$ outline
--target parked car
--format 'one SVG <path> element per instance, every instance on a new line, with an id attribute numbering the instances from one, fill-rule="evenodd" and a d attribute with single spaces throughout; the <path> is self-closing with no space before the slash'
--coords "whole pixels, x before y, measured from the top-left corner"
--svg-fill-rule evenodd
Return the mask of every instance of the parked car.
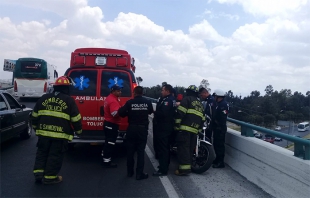
<path id="1" fill-rule="evenodd" d="M 275 139 L 276 138 L 270 135 L 266 134 L 264 139 L 263 140 L 270 143 L 274 144 Z"/>
<path id="2" fill-rule="evenodd" d="M 281 127 L 280 126 L 276 126 L 275 129 L 275 130 L 280 131 L 281 129 Z"/>
<path id="3" fill-rule="evenodd" d="M 257 133 L 253 136 L 260 139 L 264 136 L 262 134 L 258 133 Z"/>
<path id="4" fill-rule="evenodd" d="M 276 137 L 275 136 L 275 141 L 282 141 L 282 138 Z"/>
<path id="5" fill-rule="evenodd" d="M 30 117 L 32 112 L 32 108 L 27 108 L 25 105 L 21 104 L 11 95 L 7 92 L 0 89 L 0 127 L 1 139 L 1 143 L 9 139 L 19 135 L 21 139 L 29 139 L 32 134 L 32 127 Z"/>

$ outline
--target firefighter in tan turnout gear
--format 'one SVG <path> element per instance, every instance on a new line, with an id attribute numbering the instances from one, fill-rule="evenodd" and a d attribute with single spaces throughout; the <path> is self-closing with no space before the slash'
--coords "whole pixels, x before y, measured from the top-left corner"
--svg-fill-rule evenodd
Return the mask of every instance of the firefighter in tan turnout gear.
<path id="1" fill-rule="evenodd" d="M 204 114 L 204 110 L 203 106 L 198 97 L 199 89 L 194 85 L 190 85 L 186 90 L 186 97 L 183 98 L 180 104 L 177 109 L 177 112 L 175 121 L 176 125 L 175 129 L 178 131 L 176 140 L 177 144 L 177 154 L 179 166 L 175 173 L 177 175 L 188 175 L 191 171 L 191 162 L 193 153 L 196 146 L 197 140 L 197 135 L 200 129 L 202 129 L 203 123 L 205 119 Z"/>
<path id="2" fill-rule="evenodd" d="M 62 76 L 57 79 L 54 85 L 54 89 L 53 93 L 45 94 L 37 101 L 32 114 L 32 123 L 38 137 L 37 148 L 35 163 L 33 172 L 37 183 L 42 182 L 45 184 L 55 184 L 62 181 L 62 176 L 57 175 L 61 169 L 64 153 L 67 149 L 69 140 L 70 142 L 73 138 L 74 132 L 78 134 L 82 133 L 82 129 L 81 116 L 77 106 L 73 98 L 69 96 L 69 88 L 73 83 L 72 79 L 65 76 Z"/>

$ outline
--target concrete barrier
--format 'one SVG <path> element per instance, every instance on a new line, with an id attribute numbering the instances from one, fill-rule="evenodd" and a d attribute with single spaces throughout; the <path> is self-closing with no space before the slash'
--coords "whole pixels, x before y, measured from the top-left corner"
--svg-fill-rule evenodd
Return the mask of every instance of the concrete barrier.
<path id="1" fill-rule="evenodd" d="M 247 137 L 241 136 L 240 132 L 230 129 L 229 128 L 226 137 L 226 151 L 225 162 L 233 169 L 239 173 L 251 182 L 255 184 L 274 197 L 299 197 L 297 198 L 306 197 L 310 197 L 310 161 L 297 158 L 298 157 L 293 156 L 293 152 L 286 149 L 261 140 L 253 137 Z"/>

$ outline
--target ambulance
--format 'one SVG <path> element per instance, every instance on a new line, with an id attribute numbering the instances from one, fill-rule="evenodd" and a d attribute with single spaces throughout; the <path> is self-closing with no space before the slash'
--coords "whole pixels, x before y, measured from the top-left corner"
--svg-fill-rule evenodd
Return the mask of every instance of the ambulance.
<path id="1" fill-rule="evenodd" d="M 72 52 L 71 55 L 70 67 L 64 74 L 72 78 L 75 83 L 75 85 L 70 88 L 70 94 L 74 99 L 79 109 L 82 118 L 83 132 L 79 135 L 75 134 L 72 143 L 104 143 L 104 137 L 103 126 L 104 120 L 104 102 L 106 98 L 110 93 L 110 89 L 115 83 L 123 87 L 120 99 L 120 104 L 124 105 L 129 99 L 133 98 L 133 90 L 137 85 L 136 79 L 134 74 L 135 70 L 134 60 L 128 52 L 124 50 L 103 48 L 80 48 Z M 127 118 L 122 118 L 119 128 L 119 132 L 117 142 L 122 142 L 125 138 L 128 125 Z"/>

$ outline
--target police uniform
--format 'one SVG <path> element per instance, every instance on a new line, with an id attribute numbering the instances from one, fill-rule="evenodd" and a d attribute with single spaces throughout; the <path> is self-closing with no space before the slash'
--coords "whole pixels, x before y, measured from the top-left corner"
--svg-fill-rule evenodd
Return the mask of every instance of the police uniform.
<path id="1" fill-rule="evenodd" d="M 204 114 L 204 109 L 202 103 L 194 93 L 198 94 L 198 88 L 192 84 L 187 90 L 193 92 L 192 95 L 186 96 L 181 102 L 177 109 L 176 120 L 175 118 L 176 130 L 180 131 L 178 132 L 176 141 L 177 143 L 177 153 L 179 166 L 175 173 L 176 175 L 180 175 L 187 174 L 191 172 L 191 165 L 192 155 L 194 150 L 196 146 L 197 139 L 197 135 L 199 131 L 202 127 L 205 119 Z"/>
<path id="2" fill-rule="evenodd" d="M 38 138 L 37 146 L 37 150 L 34 168 L 33 171 L 37 182 L 41 182 L 42 178 L 44 183 L 57 183 L 61 181 L 62 177 L 57 175 L 61 169 L 64 151 L 66 151 L 69 141 L 73 140 L 74 131 L 79 134 L 82 132 L 81 116 L 77 106 L 73 98 L 66 94 L 58 92 L 54 92 L 42 96 L 37 102 L 32 113 L 32 124 Z M 68 80 L 66 77 L 61 77 L 56 80 L 54 87 L 58 85 L 65 85 Z"/>
<path id="3" fill-rule="evenodd" d="M 154 126 L 153 130 L 154 146 L 155 154 L 157 155 L 159 162 L 159 168 L 158 173 L 167 174 L 170 161 L 170 146 L 169 144 L 170 140 L 170 136 L 172 133 L 174 129 L 175 102 L 174 98 L 170 93 L 168 96 L 164 97 L 161 98 L 158 102 L 156 106 L 156 110 L 154 113 L 154 120 L 153 122 Z M 153 175 L 158 175 L 154 173 Z"/>
<path id="4" fill-rule="evenodd" d="M 229 107 L 226 101 L 224 99 L 217 103 L 216 103 L 213 115 L 212 121 L 213 137 L 213 141 L 214 149 L 216 154 L 216 158 L 214 162 L 215 165 L 219 163 L 224 163 L 225 149 L 225 137 L 227 130 L 227 126 L 226 124 Z"/>
<path id="5" fill-rule="evenodd" d="M 148 129 L 149 120 L 148 115 L 153 113 L 153 107 L 151 102 L 141 96 L 135 96 L 135 98 L 127 101 L 124 106 L 119 109 L 119 115 L 122 117 L 128 116 L 128 121 L 129 125 L 126 133 L 127 155 L 127 173 L 130 178 L 134 172 L 134 153 L 137 152 L 136 179 L 141 179 L 143 174 L 144 166 L 144 153 L 147 141 Z"/>
<path id="6" fill-rule="evenodd" d="M 204 111 L 205 115 L 209 116 L 210 119 L 212 119 L 212 114 L 214 107 L 214 100 L 213 96 L 209 95 L 205 100 L 203 104 L 204 104 Z M 212 123 L 211 121 L 210 125 L 206 131 L 206 137 L 208 137 L 211 142 L 212 132 Z"/>

